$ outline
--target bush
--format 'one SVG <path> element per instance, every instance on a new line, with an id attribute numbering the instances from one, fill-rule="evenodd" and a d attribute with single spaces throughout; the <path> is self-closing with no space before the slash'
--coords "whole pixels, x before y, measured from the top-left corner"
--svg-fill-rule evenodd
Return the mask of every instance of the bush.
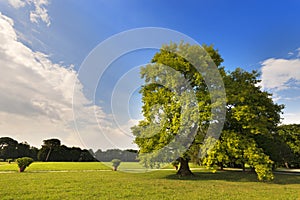
<path id="1" fill-rule="evenodd" d="M 27 167 L 33 162 L 33 159 L 29 157 L 21 157 L 23 158 L 18 158 L 16 161 L 18 165 L 19 169 L 20 172 L 24 172 L 24 171 L 26 168 Z"/>
<path id="2" fill-rule="evenodd" d="M 118 159 L 114 159 L 110 162 L 112 162 L 113 170 L 116 171 L 117 171 L 117 169 L 121 162 L 122 161 Z"/>

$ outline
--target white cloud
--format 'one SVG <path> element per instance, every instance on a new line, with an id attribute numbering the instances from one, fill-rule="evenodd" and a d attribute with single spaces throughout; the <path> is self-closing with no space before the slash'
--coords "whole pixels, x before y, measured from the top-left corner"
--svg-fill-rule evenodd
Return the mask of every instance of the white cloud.
<path id="1" fill-rule="evenodd" d="M 48 10 L 45 8 L 49 5 L 49 1 L 47 0 L 9 0 L 8 3 L 17 9 L 23 7 L 25 7 L 25 5 L 32 6 L 34 7 L 34 9 L 30 11 L 30 21 L 34 23 L 38 23 L 39 20 L 43 21 L 48 26 L 50 26 L 51 22 L 50 23 L 50 18 L 48 14 Z"/>
<path id="2" fill-rule="evenodd" d="M 283 124 L 300 124 L 300 113 L 285 113 L 284 115 Z"/>
<path id="3" fill-rule="evenodd" d="M 24 7 L 26 5 L 25 1 L 21 0 L 8 0 L 9 4 L 13 6 L 13 7 L 19 9 L 17 8 Z"/>
<path id="4" fill-rule="evenodd" d="M 282 116 L 284 124 L 300 123 L 300 107 L 296 105 L 300 105 L 300 99 L 299 95 L 300 87 L 300 58 L 288 59 L 284 59 L 278 58 L 280 59 L 271 58 L 262 62 L 261 74 L 262 73 L 261 79 L 262 79 L 261 85 L 264 90 L 270 91 L 273 95 L 273 100 L 278 103 L 285 105 L 284 113 Z"/>
<path id="5" fill-rule="evenodd" d="M 35 23 L 39 23 L 38 22 L 39 19 L 46 23 L 48 27 L 49 25 L 50 27 L 50 19 L 48 13 L 48 9 L 47 11 L 46 7 L 49 3 L 48 0 L 29 0 L 27 1 L 34 5 L 35 9 L 36 10 L 31 11 L 30 14 L 30 20 Z"/>
<path id="6" fill-rule="evenodd" d="M 68 68 L 59 64 L 54 63 L 44 54 L 40 52 L 34 52 L 19 41 L 13 26 L 13 20 L 5 16 L 0 13 L 0 63 L 1 69 L 0 78 L 1 82 L 0 87 L 0 124 L 1 136 L 9 136 L 21 141 L 28 141 L 31 145 L 39 146 L 44 139 L 56 137 L 61 139 L 64 144 L 71 146 L 83 146 L 80 140 L 80 138 L 84 141 L 88 148 L 111 148 L 115 146 L 122 148 L 127 148 L 133 140 L 112 124 L 112 117 L 104 112 L 101 108 L 92 104 L 83 94 L 83 87 L 78 79 L 76 71 L 71 67 Z M 76 124 L 74 124 L 73 107 L 75 110 Z M 76 95 L 76 103 L 73 102 L 73 94 Z M 107 138 L 113 142 L 109 145 Z M 77 128 L 79 135 L 75 132 L 75 127 Z M 75 83 L 77 87 L 73 87 Z M 99 128 L 100 125 L 102 133 Z"/>
<path id="7" fill-rule="evenodd" d="M 293 81 L 297 84 L 299 84 L 300 78 L 300 59 L 289 59 L 291 60 L 283 59 L 278 59 L 272 58 L 266 60 L 262 62 L 262 70 L 261 68 L 262 76 L 262 83 L 261 83 L 263 88 L 277 90 L 277 91 L 282 90 L 288 89 L 291 87 L 289 83 L 289 81 Z"/>

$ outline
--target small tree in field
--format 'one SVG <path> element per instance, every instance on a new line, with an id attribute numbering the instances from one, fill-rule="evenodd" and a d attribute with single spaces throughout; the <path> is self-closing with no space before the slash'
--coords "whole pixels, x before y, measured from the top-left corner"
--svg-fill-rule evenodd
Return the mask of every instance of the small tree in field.
<path id="1" fill-rule="evenodd" d="M 33 159 L 29 157 L 21 157 L 23 158 L 18 158 L 16 161 L 18 165 L 19 169 L 20 172 L 24 172 L 24 171 L 26 168 L 27 167 L 33 162 Z"/>
<path id="2" fill-rule="evenodd" d="M 112 162 L 113 170 L 116 171 L 117 171 L 117 169 L 121 162 L 122 161 L 118 159 L 114 159 L 110 162 Z"/>

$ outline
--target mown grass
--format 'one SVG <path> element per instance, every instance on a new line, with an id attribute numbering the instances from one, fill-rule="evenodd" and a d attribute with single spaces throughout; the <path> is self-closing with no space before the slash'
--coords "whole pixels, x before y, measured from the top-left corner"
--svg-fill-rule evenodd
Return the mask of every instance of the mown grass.
<path id="1" fill-rule="evenodd" d="M 120 170 L 135 169 L 144 169 L 144 167 L 138 162 L 121 162 L 118 168 Z M 112 164 L 111 162 L 100 162 L 103 164 L 109 167 L 113 165 Z"/>
<path id="2" fill-rule="evenodd" d="M 43 171 L 37 172 L 29 170 L 23 173 L 0 173 L 0 199 L 144 199 L 221 199 L 295 199 L 300 199 L 300 176 L 284 175 L 276 174 L 276 179 L 272 182 L 258 182 L 255 174 L 249 173 L 226 171 L 222 172 L 212 173 L 206 170 L 195 170 L 195 177 L 179 177 L 175 174 L 175 170 L 164 170 L 146 173 L 130 173 L 109 171 L 84 171 L 82 163 L 71 163 L 74 165 L 78 164 L 79 171 L 63 171 L 49 172 Z M 48 168 L 53 169 L 55 165 L 64 164 L 66 163 L 49 163 Z M 86 163 L 85 170 L 91 169 L 95 163 Z"/>
<path id="3" fill-rule="evenodd" d="M 26 167 L 26 171 L 71 171 L 90 170 L 108 170 L 112 169 L 108 166 L 102 163 L 98 162 L 33 162 L 27 169 Z M 12 164 L 2 162 L 1 164 L 0 162 L 0 172 L 3 171 L 18 171 L 18 167 L 16 163 L 10 163 Z"/>
<path id="4" fill-rule="evenodd" d="M 68 171 L 73 170 L 71 171 L 88 170 L 111 170 L 112 168 L 112 163 L 110 162 L 33 162 L 27 169 L 26 167 L 26 171 Z M 120 166 L 117 168 L 121 171 L 132 171 L 136 170 L 138 171 L 143 170 L 148 171 L 148 169 L 146 169 L 138 162 L 121 162 Z M 18 168 L 16 163 L 0 162 L 0 172 L 3 171 L 18 171 Z M 168 165 L 163 167 L 165 169 L 173 169 L 172 165 Z"/>
<path id="5" fill-rule="evenodd" d="M 82 170 L 108 170 L 112 169 L 112 163 L 110 162 L 34 162 L 25 170 L 28 171 L 66 171 L 73 170 L 71 171 Z M 148 169 L 145 169 L 141 163 L 137 162 L 121 162 L 120 166 L 117 168 L 121 171 L 145 170 L 148 171 Z M 18 169 L 17 164 L 13 162 L 10 164 L 7 162 L 0 162 L 0 172 L 3 171 L 18 171 Z M 169 164 L 161 167 L 164 169 L 174 169 L 174 168 L 171 164 Z M 190 165 L 191 168 L 199 168 L 199 166 L 192 163 Z"/>

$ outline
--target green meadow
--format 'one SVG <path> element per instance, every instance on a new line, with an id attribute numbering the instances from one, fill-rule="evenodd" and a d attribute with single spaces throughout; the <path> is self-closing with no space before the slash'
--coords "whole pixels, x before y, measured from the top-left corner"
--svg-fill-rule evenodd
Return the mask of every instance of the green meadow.
<path id="1" fill-rule="evenodd" d="M 99 162 L 34 162 L 27 168 L 26 169 L 27 172 L 33 172 L 38 171 L 36 172 L 51 171 L 74 171 L 95 170 L 108 170 L 112 169 L 108 166 Z M 1 163 L 0 164 L 0 172 L 3 171 L 10 171 L 15 172 L 13 171 L 18 171 L 18 167 L 16 163 L 14 163 L 8 164 L 7 162 L 3 162 Z"/>
<path id="2" fill-rule="evenodd" d="M 271 182 L 258 182 L 255 174 L 229 171 L 218 171 L 214 173 L 204 169 L 194 169 L 195 177 L 177 177 L 175 169 L 169 169 L 161 170 L 145 173 L 131 173 L 119 171 L 112 171 L 107 162 L 104 164 L 98 162 L 82 163 L 53 162 L 45 163 L 36 162 L 29 166 L 24 173 L 18 173 L 16 164 L 0 163 L 0 199 L 106 199 L 191 199 L 256 199 L 291 199 L 295 200 L 300 199 L 300 175 L 290 175 L 276 174 L 275 180 Z M 135 167 L 135 169 L 140 169 L 136 163 L 121 163 L 120 169 L 123 164 L 124 169 L 127 167 Z"/>

